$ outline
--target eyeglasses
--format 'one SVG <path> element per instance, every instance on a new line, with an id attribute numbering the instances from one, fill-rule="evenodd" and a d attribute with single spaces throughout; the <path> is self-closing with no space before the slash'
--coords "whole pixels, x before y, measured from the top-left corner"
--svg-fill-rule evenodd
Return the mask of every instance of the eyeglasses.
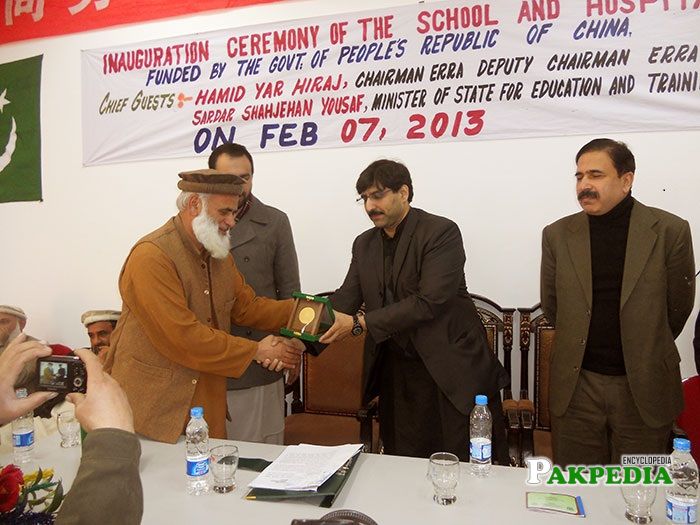
<path id="1" fill-rule="evenodd" d="M 365 203 L 369 200 L 376 202 L 382 199 L 388 192 L 392 191 L 389 187 L 384 189 L 373 192 L 368 195 L 362 193 L 356 200 L 357 204 Z"/>

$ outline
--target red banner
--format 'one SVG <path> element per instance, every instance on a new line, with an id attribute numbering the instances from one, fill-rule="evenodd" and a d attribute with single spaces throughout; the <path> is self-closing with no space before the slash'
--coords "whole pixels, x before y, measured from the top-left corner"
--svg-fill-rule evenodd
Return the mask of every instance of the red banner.
<path id="1" fill-rule="evenodd" d="M 235 8 L 247 5 L 273 2 L 278 0 L 200 0 L 185 2 L 175 2 L 169 0 L 3 0 L 2 23 L 0 33 L 0 44 L 29 39 L 46 37 L 92 30 L 105 27 L 185 15 L 197 12 L 213 10 Z"/>

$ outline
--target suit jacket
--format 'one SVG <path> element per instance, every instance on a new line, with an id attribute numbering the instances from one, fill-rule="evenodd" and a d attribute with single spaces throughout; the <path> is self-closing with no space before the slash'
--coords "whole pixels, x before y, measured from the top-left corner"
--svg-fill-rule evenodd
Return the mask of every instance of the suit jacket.
<path id="1" fill-rule="evenodd" d="M 289 299 L 292 293 L 300 291 L 299 267 L 291 227 L 287 215 L 278 209 L 264 204 L 254 196 L 250 196 L 252 200 L 249 210 L 230 231 L 232 246 L 231 253 L 238 269 L 243 275 L 248 285 L 253 288 L 257 296 L 275 299 Z M 241 389 L 273 383 L 281 378 L 283 374 L 268 370 L 253 361 L 240 378 L 228 378 L 228 389 Z M 270 333 L 247 327 L 233 325 L 230 332 L 234 335 L 258 341 Z"/>
<path id="2" fill-rule="evenodd" d="M 648 207 L 635 200 L 631 214 L 623 274 L 620 307 L 620 329 L 627 377 L 635 403 L 645 423 L 654 428 L 670 423 L 681 412 L 683 403 L 679 365 L 680 359 L 674 340 L 680 333 L 693 307 L 695 286 L 692 241 L 688 222 L 663 210 Z M 543 311 L 557 329 L 551 363 L 550 408 L 554 415 L 561 416 L 567 409 L 577 382 L 584 353 L 591 315 L 592 297 L 592 279 L 589 222 L 583 211 L 548 225 L 543 231 L 541 277 L 541 299 Z"/>
<path id="3" fill-rule="evenodd" d="M 356 238 L 353 245 L 351 265 L 344 282 L 331 298 L 333 309 L 353 314 L 365 302 L 368 333 L 365 340 L 363 382 L 365 403 L 379 393 L 378 385 L 370 381 L 375 375 L 381 344 L 397 333 L 408 337 L 437 385 L 458 410 L 466 415 L 473 405 L 475 394 L 499 395 L 499 390 L 508 384 L 508 375 L 488 347 L 485 331 L 467 291 L 464 273 L 465 255 L 460 230 L 454 222 L 418 209 L 410 209 L 394 256 L 395 303 L 383 306 L 384 283 L 382 238 L 380 228 L 372 228 Z"/>

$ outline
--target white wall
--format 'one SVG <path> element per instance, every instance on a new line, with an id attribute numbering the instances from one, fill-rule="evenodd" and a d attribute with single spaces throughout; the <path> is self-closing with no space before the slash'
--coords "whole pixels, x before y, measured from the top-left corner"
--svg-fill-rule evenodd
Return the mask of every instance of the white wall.
<path id="1" fill-rule="evenodd" d="M 26 332 L 51 341 L 79 347 L 87 342 L 79 317 L 85 309 L 120 307 L 117 276 L 132 243 L 174 214 L 178 171 L 205 167 L 206 157 L 133 163 L 83 168 L 81 150 L 81 124 L 80 51 L 211 30 L 405 4 L 403 0 L 309 0 L 292 1 L 0 46 L 0 63 L 44 53 L 42 84 L 42 118 L 43 202 L 0 204 L 0 229 L 3 238 L 0 277 L 0 302 L 23 306 L 30 318 Z M 538 302 L 541 227 L 579 209 L 574 195 L 574 156 L 579 147 L 595 136 L 586 134 L 572 137 L 298 151 L 256 154 L 255 193 L 268 203 L 286 211 L 290 216 L 300 260 L 303 290 L 319 291 L 337 288 L 346 273 L 352 239 L 371 224 L 355 201 L 355 178 L 368 163 L 384 156 L 406 162 L 414 178 L 415 206 L 450 217 L 461 226 L 468 257 L 466 272 L 469 290 L 489 297 L 504 306 L 530 306 Z M 636 156 L 638 168 L 633 194 L 643 203 L 664 208 L 689 220 L 696 238 L 700 238 L 700 168 L 697 160 L 700 131 L 679 133 L 638 133 L 613 136 L 627 142 Z M 684 377 L 695 373 L 692 358 L 692 330 L 697 307 L 678 341 Z"/>

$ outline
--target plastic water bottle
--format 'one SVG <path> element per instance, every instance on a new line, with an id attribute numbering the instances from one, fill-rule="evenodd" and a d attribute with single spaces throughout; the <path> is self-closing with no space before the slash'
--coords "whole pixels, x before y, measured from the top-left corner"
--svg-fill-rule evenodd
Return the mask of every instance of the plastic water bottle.
<path id="1" fill-rule="evenodd" d="M 21 467 L 25 465 L 33 463 L 34 459 L 33 448 L 34 450 L 34 420 L 33 411 L 20 416 L 12 422 L 13 452 L 13 460 L 15 464 Z M 17 398 L 27 398 L 27 388 L 20 388 L 15 391 Z"/>
<path id="2" fill-rule="evenodd" d="M 671 455 L 671 462 L 670 473 L 674 483 L 666 489 L 666 522 L 672 524 L 697 524 L 698 475 L 698 467 L 690 453 L 690 441 L 682 438 L 677 438 L 673 440 L 674 451 Z"/>
<path id="3" fill-rule="evenodd" d="M 470 461 L 472 474 L 480 477 L 484 477 L 488 475 L 491 469 L 491 451 L 492 423 L 491 416 L 488 406 L 488 398 L 484 395 L 477 395 L 475 398 L 475 405 L 470 416 Z"/>
<path id="4" fill-rule="evenodd" d="M 210 456 L 209 445 L 208 426 L 203 417 L 203 407 L 192 407 L 190 411 L 191 418 L 186 427 L 186 461 L 187 493 L 191 495 L 200 495 L 209 492 L 209 462 Z"/>

